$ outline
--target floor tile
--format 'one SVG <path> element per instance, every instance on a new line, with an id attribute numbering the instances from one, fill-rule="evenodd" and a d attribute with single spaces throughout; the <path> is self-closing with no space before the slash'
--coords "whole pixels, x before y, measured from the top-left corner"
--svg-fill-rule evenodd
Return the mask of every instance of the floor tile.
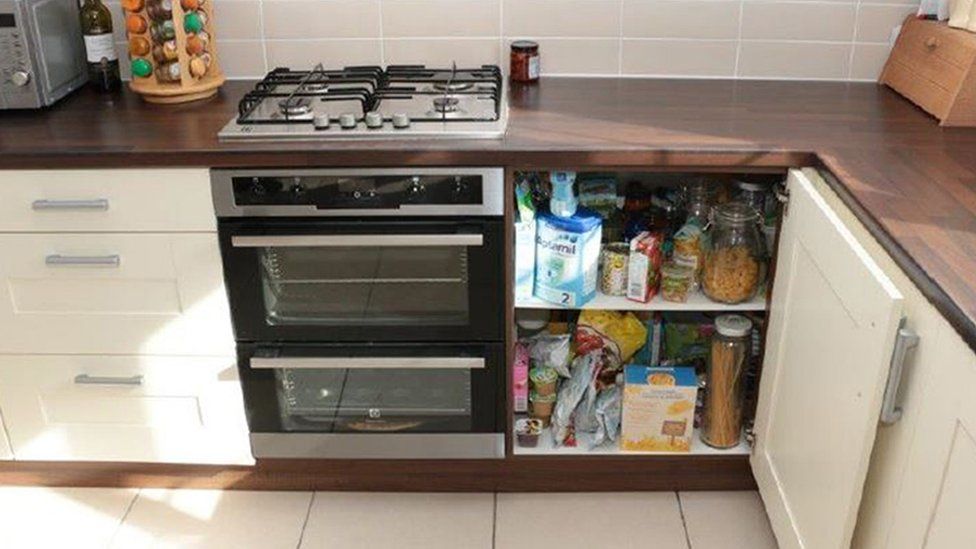
<path id="1" fill-rule="evenodd" d="M 679 496 L 687 530 L 692 549 L 774 549 L 778 547 L 769 524 L 761 499 L 757 492 L 743 491 L 739 492 L 681 492 Z"/>
<path id="2" fill-rule="evenodd" d="M 496 518 L 496 547 L 500 549 L 534 549 L 555 548 L 564 549 L 606 547 L 617 549 L 637 548 L 672 549 L 688 549 L 676 495 L 672 492 L 651 492 L 647 493 L 560 493 L 538 494 L 498 494 Z"/>
<path id="3" fill-rule="evenodd" d="M 1 487 L 0 492 L 0 547 L 11 549 L 51 547 L 70 547 L 74 549 L 103 548 L 108 545 L 137 493 L 134 489 L 88 488 Z"/>
<path id="4" fill-rule="evenodd" d="M 356 549 L 415 548 L 434 549 L 441 548 L 490 549 L 492 545 L 494 494 L 359 493 L 317 492 L 315 496 L 302 540 L 301 549 Z"/>
<path id="5" fill-rule="evenodd" d="M 259 549 L 294 548 L 298 545 L 312 496 L 311 492 L 258 492 L 238 491 L 143 489 L 137 498 L 112 544 L 114 549 L 155 548 Z"/>

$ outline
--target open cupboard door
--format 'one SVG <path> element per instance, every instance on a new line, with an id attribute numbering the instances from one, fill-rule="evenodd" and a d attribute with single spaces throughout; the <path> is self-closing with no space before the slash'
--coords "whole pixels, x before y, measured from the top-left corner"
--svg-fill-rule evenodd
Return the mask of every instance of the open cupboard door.
<path id="1" fill-rule="evenodd" d="M 880 414 L 891 355 L 902 312 L 902 296 L 815 189 L 807 174 L 793 169 L 788 180 L 789 204 L 783 221 L 767 336 L 767 346 L 760 388 L 751 465 L 777 540 L 782 548 L 836 549 L 850 546 Z"/>

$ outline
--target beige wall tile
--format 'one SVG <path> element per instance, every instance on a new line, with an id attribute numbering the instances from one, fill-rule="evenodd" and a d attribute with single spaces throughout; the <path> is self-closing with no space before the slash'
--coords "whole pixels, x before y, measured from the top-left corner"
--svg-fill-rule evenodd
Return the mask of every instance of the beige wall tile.
<path id="1" fill-rule="evenodd" d="M 903 6 L 861 5 L 859 10 L 856 39 L 859 42 L 875 42 L 888 43 L 892 30 L 903 22 L 908 15 L 917 12 L 917 6 Z"/>
<path id="2" fill-rule="evenodd" d="M 368 38 L 380 38 L 380 15 L 379 0 L 268 0 L 263 3 L 265 38 L 278 39 Z"/>
<path id="3" fill-rule="evenodd" d="M 740 7 L 739 2 L 721 1 L 665 1 L 643 0 L 624 0 L 623 11 L 623 38 L 684 38 L 735 39 L 738 34 Z"/>
<path id="4" fill-rule="evenodd" d="M 460 67 L 476 67 L 486 64 L 500 64 L 500 42 L 496 39 L 394 39 L 384 41 L 385 60 L 386 64 L 413 64 L 417 63 L 449 67 L 453 61 Z"/>
<path id="5" fill-rule="evenodd" d="M 260 3 L 256 0 L 244 0 L 242 1 L 229 1 L 221 2 L 216 6 L 214 23 L 216 36 L 219 40 L 228 39 L 262 39 L 261 28 L 261 14 Z"/>
<path id="6" fill-rule="evenodd" d="M 278 67 L 289 67 L 295 69 L 309 69 L 320 61 L 327 67 L 340 67 L 344 66 L 378 64 L 382 63 L 381 40 L 294 40 L 282 41 L 270 40 L 266 43 L 268 55 L 268 70 Z"/>
<path id="7" fill-rule="evenodd" d="M 838 41 L 850 41 L 853 36 L 855 21 L 855 6 L 851 4 L 823 4 L 806 2 L 788 3 L 747 2 L 743 5 L 742 38 L 750 39 L 815 40 Z"/>
<path id="8" fill-rule="evenodd" d="M 543 75 L 578 74 L 603 75 L 615 75 L 619 73 L 620 40 L 614 39 L 567 39 L 547 38 L 538 40 L 540 45 L 541 71 Z M 507 40 L 504 52 L 508 52 L 512 40 Z M 504 63 L 507 69 L 508 62 Z"/>
<path id="9" fill-rule="evenodd" d="M 504 20 L 503 27 L 504 34 L 509 37 L 618 37 L 620 30 L 620 0 L 504 0 L 503 9 Z"/>
<path id="10" fill-rule="evenodd" d="M 855 44 L 850 78 L 854 80 L 877 81 L 890 52 L 890 46 L 883 44 Z"/>
<path id="11" fill-rule="evenodd" d="M 789 78 L 812 79 L 847 79 L 851 44 L 807 43 L 789 42 L 754 41 L 741 43 L 739 59 L 739 76 L 749 78 Z"/>
<path id="12" fill-rule="evenodd" d="M 224 73 L 230 78 L 262 77 L 268 70 L 265 64 L 265 59 L 262 41 L 219 40 L 217 44 L 219 63 Z"/>
<path id="13" fill-rule="evenodd" d="M 500 35 L 500 20 L 501 0 L 382 0 L 383 37 L 440 37 L 449 36 L 472 37 L 494 37 Z"/>
<path id="14" fill-rule="evenodd" d="M 624 40 L 622 55 L 622 74 L 639 75 L 710 76 L 725 76 L 729 77 L 734 76 L 737 45 L 735 41 L 675 40 Z"/>

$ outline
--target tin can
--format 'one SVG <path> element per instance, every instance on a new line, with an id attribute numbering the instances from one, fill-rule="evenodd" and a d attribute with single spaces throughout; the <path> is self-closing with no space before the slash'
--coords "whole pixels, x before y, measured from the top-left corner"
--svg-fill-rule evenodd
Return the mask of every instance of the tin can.
<path id="1" fill-rule="evenodd" d="M 604 295 L 619 296 L 626 295 L 628 279 L 629 245 L 625 243 L 612 243 L 605 246 L 602 256 L 601 265 L 602 269 L 601 276 L 600 290 Z"/>

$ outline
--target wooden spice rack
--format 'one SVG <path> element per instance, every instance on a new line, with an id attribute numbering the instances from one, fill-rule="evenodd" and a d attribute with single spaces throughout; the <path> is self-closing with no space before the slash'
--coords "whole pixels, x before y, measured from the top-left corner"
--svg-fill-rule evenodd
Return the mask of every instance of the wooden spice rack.
<path id="1" fill-rule="evenodd" d="M 153 56 L 152 48 L 163 45 L 153 40 L 150 30 L 155 21 L 149 16 L 148 6 L 156 0 L 144 0 L 141 10 L 135 11 L 125 10 L 126 16 L 137 15 L 144 18 L 148 26 L 144 33 L 133 33 L 127 26 L 127 34 L 130 41 L 135 37 L 141 37 L 149 41 L 151 50 L 148 54 L 136 56 L 129 52 L 130 61 L 141 57 L 152 65 L 152 72 L 148 76 L 140 77 L 133 74 L 130 84 L 131 89 L 142 96 L 146 102 L 165 104 L 176 104 L 204 99 L 215 95 L 226 79 L 220 67 L 216 48 L 214 28 L 214 0 L 201 1 L 196 11 L 204 14 L 205 22 L 202 30 L 209 38 L 205 47 L 205 53 L 210 55 L 210 63 L 205 73 L 199 77 L 192 76 L 190 69 L 190 64 L 194 57 L 187 50 L 188 37 L 193 36 L 185 30 L 185 22 L 186 14 L 180 0 L 172 0 L 172 18 L 177 57 L 173 61 L 179 63 L 179 81 L 162 81 L 157 76 L 157 70 L 162 64 Z"/>

